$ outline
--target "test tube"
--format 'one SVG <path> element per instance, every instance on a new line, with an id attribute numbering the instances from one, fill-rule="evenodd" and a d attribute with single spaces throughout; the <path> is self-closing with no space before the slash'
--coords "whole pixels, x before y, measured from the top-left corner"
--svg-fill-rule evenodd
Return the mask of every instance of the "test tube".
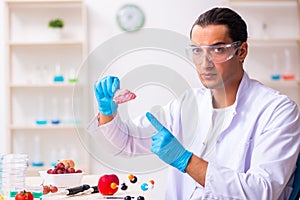
<path id="1" fill-rule="evenodd" d="M 274 80 L 280 80 L 280 76 L 278 64 L 278 58 L 276 54 L 273 54 L 272 59 L 273 63 L 271 64 L 273 64 L 272 69 L 271 79 Z"/>
<path id="2" fill-rule="evenodd" d="M 65 99 L 64 97 L 64 107 L 63 105 L 64 110 L 63 123 L 65 124 L 69 124 L 74 123 L 72 119 L 72 107 L 71 103 L 70 98 L 66 97 Z"/>
<path id="3" fill-rule="evenodd" d="M 60 124 L 60 121 L 58 115 L 58 103 L 57 98 L 53 97 L 52 100 L 52 116 L 51 123 L 54 124 Z"/>
<path id="4" fill-rule="evenodd" d="M 57 149 L 55 148 L 51 148 L 50 157 L 49 155 L 50 160 L 49 163 L 50 161 L 50 166 L 55 167 L 55 166 L 57 163 Z"/>
<path id="5" fill-rule="evenodd" d="M 55 69 L 55 73 L 53 81 L 56 82 L 64 82 L 64 77 L 61 72 L 61 66 L 58 64 L 57 64 Z"/>
<path id="6" fill-rule="evenodd" d="M 290 51 L 287 49 L 284 50 L 285 60 L 285 71 L 283 75 L 283 79 L 286 80 L 293 80 L 295 79 L 295 75 L 292 68 L 291 61 Z"/>
<path id="7" fill-rule="evenodd" d="M 43 96 L 41 94 L 38 98 L 37 116 L 36 123 L 38 125 L 43 125 L 47 124 L 47 121 L 45 115 L 45 101 Z"/>
<path id="8" fill-rule="evenodd" d="M 35 167 L 40 167 L 44 166 L 44 163 L 41 158 L 40 140 L 39 136 L 36 135 L 34 139 L 34 156 L 32 162 L 32 166 Z"/>
<path id="9" fill-rule="evenodd" d="M 72 68 L 69 73 L 69 78 L 68 79 L 69 83 L 76 83 L 78 80 L 76 76 L 76 73 L 75 69 Z"/>

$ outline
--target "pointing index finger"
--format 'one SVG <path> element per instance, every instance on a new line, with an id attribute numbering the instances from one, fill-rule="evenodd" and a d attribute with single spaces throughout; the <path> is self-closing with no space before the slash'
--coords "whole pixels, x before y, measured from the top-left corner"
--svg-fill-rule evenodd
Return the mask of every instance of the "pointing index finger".
<path id="1" fill-rule="evenodd" d="M 154 127 L 157 131 L 161 131 L 164 127 L 149 111 L 148 113 L 147 111 L 146 116 L 149 121 Z"/>

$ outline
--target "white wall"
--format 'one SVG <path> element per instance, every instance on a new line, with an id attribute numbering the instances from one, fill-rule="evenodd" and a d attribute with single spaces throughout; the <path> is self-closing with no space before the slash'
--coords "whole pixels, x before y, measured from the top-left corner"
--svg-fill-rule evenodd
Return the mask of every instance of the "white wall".
<path id="1" fill-rule="evenodd" d="M 162 0 L 154 0 L 150 1 L 146 0 L 134 0 L 130 1 L 118 0 L 85 0 L 88 8 L 88 31 L 89 51 L 91 52 L 109 38 L 122 32 L 118 26 L 116 20 L 116 14 L 118 9 L 123 5 L 127 3 L 135 3 L 142 8 L 146 16 L 145 27 L 150 28 L 157 28 L 166 29 L 180 33 L 187 36 L 189 35 L 190 28 L 197 16 L 205 10 L 215 5 L 219 4 L 219 0 L 209 0 L 205 1 L 193 0 Z M 0 105 L 0 154 L 7 152 L 9 148 L 8 144 L 5 144 L 6 129 L 7 123 L 6 114 L 7 96 L 5 96 L 5 73 L 6 75 L 5 67 L 5 34 L 6 28 L 4 25 L 4 0 L 0 0 L 0 24 L 2 28 L 0 30 Z M 157 194 L 161 194 L 160 190 L 164 190 L 165 184 L 165 171 L 163 170 L 153 174 L 146 175 L 147 177 L 156 179 L 159 188 Z M 92 160 L 93 168 L 92 168 L 95 173 L 114 172 L 98 164 Z"/>
<path id="2" fill-rule="evenodd" d="M 149 28 L 158 28 L 165 29 L 177 32 L 187 36 L 188 37 L 190 29 L 195 20 L 198 16 L 201 13 L 205 10 L 220 3 L 217 1 L 210 1 L 188 0 L 184 1 L 180 0 L 154 0 L 150 1 L 144 0 L 133 0 L 129 3 L 134 3 L 140 6 L 144 11 L 146 18 L 144 27 Z M 89 0 L 87 1 L 89 21 L 89 31 L 88 35 L 89 41 L 89 47 L 90 51 L 94 50 L 105 41 L 122 32 L 118 26 L 115 17 L 118 9 L 127 2 L 122 0 L 114 1 L 109 1 Z M 160 195 L 162 194 L 166 186 L 166 169 L 154 173 L 143 174 L 142 177 L 145 181 L 149 178 L 156 180 L 155 199 L 161 199 Z M 96 173 L 116 173 L 115 171 L 104 166 L 92 159 L 91 165 L 93 166 L 92 171 Z"/>
<path id="3" fill-rule="evenodd" d="M 198 15 L 203 11 L 213 6 L 220 4 L 218 0 L 208 0 L 204 1 L 194 0 L 188 0 L 184 1 L 180 0 L 166 0 L 162 1 L 158 0 L 149 1 L 145 0 L 133 0 L 129 1 L 119 0 L 112 1 L 106 0 L 86 0 L 89 14 L 89 48 L 93 49 L 104 41 L 113 36 L 122 32 L 118 27 L 116 21 L 116 14 L 118 9 L 123 5 L 127 3 L 134 3 L 142 8 L 146 16 L 145 27 L 148 28 L 164 28 L 184 34 L 188 36 L 191 26 Z"/>
<path id="4" fill-rule="evenodd" d="M 173 31 L 183 35 L 189 38 L 190 28 L 200 13 L 212 7 L 220 4 L 219 0 L 206 1 L 190 0 L 185 1 L 175 0 L 177 1 L 167 0 L 162 1 L 156 0 L 152 1 L 142 0 L 133 0 L 128 2 L 123 0 L 112 1 L 86 0 L 88 9 L 89 27 L 88 31 L 89 49 L 91 53 L 99 46 L 113 37 L 117 36 L 123 32 L 117 25 L 116 17 L 118 9 L 129 2 L 137 5 L 142 9 L 145 14 L 145 21 L 144 28 L 148 28 L 163 29 Z M 136 59 L 138 59 L 137 55 Z"/>
<path id="5" fill-rule="evenodd" d="M 143 10 L 146 16 L 145 27 L 150 28 L 161 28 L 171 30 L 188 36 L 190 28 L 197 16 L 205 10 L 221 3 L 217 0 L 202 1 L 196 0 L 188 0 L 184 1 L 180 0 L 163 0 L 165 1 L 155 0 L 150 1 L 144 0 L 134 0 L 130 1 L 118 0 L 113 1 L 107 0 L 85 0 L 88 8 L 88 31 L 89 51 L 93 50 L 102 43 L 113 36 L 122 32 L 122 30 L 117 26 L 116 15 L 117 10 L 123 5 L 127 3 L 134 3 L 140 6 Z M 4 153 L 8 151 L 9 147 L 5 142 L 5 137 L 7 122 L 6 116 L 7 104 L 5 73 L 6 75 L 5 67 L 5 33 L 6 29 L 5 24 L 5 8 L 5 0 L 0 0 L 0 26 L 2 27 L 0 30 L 0 112 L 0 153 Z"/>

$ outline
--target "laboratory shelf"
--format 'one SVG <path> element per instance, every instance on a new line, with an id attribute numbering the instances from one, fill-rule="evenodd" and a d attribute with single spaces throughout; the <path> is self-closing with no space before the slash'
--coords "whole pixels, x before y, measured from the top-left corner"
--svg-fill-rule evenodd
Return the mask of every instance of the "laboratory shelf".
<path id="1" fill-rule="evenodd" d="M 239 13 L 246 22 L 248 29 L 248 44 L 249 49 L 247 58 L 246 58 L 244 67 L 250 77 L 258 80 L 264 84 L 288 96 L 296 102 L 300 106 L 300 86 L 299 82 L 300 78 L 300 57 L 298 56 L 300 53 L 300 0 L 223 0 L 223 4 Z M 295 78 L 291 80 L 285 80 L 281 78 L 278 80 L 272 80 L 272 74 L 280 75 L 282 77 L 286 75 L 291 75 Z"/>
<path id="2" fill-rule="evenodd" d="M 10 153 L 20 152 L 28 154 L 32 159 L 35 151 L 34 145 L 24 147 L 24 143 L 32 144 L 32 138 L 38 138 L 41 143 L 40 148 L 41 156 L 45 159 L 45 163 L 49 163 L 49 149 L 54 148 L 64 149 L 67 152 L 66 159 L 75 155 L 70 152 L 76 151 L 77 162 L 85 164 L 89 162 L 88 154 L 83 148 L 78 138 L 78 132 L 83 130 L 84 127 L 83 122 L 87 121 L 86 100 L 86 75 L 83 71 L 78 79 L 77 73 L 80 69 L 82 62 L 86 59 L 87 53 L 87 9 L 84 0 L 5 0 L 6 36 L 5 44 L 6 46 L 6 73 L 7 81 L 6 85 L 7 93 L 7 131 L 5 139 L 6 144 L 9 144 L 6 151 Z M 59 34 L 48 26 L 50 21 L 58 18 L 62 19 L 64 23 L 64 27 Z M 41 112 L 48 123 L 44 125 L 37 125 L 35 122 Z M 50 124 L 54 116 L 60 120 L 61 124 Z M 31 173 L 36 173 L 39 168 L 30 168 Z M 79 90 L 80 95 L 74 96 L 74 90 Z M 58 77 L 63 77 L 64 81 L 54 81 Z M 81 119 L 73 119 L 75 112 Z M 57 159 L 61 159 L 57 153 Z"/>

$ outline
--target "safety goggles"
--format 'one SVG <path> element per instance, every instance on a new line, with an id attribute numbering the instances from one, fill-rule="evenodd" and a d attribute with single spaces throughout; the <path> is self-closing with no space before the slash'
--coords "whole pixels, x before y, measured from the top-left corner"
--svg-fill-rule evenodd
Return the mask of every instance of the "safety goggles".
<path id="1" fill-rule="evenodd" d="M 200 64 L 204 63 L 207 59 L 212 62 L 215 63 L 222 63 L 227 61 L 231 59 L 237 51 L 237 50 L 240 46 L 242 43 L 241 41 L 237 41 L 230 44 L 222 44 L 206 46 L 198 46 L 192 45 L 186 48 L 186 52 L 188 59 L 189 59 L 196 64 Z"/>

